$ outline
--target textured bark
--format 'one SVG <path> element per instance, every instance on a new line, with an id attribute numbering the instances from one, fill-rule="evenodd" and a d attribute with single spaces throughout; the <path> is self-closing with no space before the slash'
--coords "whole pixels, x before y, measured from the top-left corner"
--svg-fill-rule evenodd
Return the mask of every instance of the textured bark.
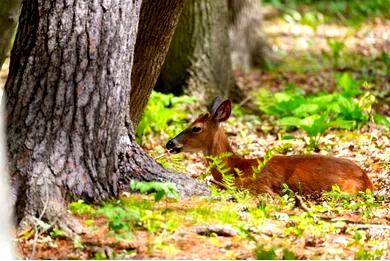
<path id="1" fill-rule="evenodd" d="M 251 67 L 264 65 L 267 59 L 272 61 L 276 60 L 271 47 L 266 38 L 262 30 L 262 15 L 260 1 L 258 0 L 228 0 L 229 18 L 229 35 L 231 47 L 231 57 L 233 68 L 249 69 Z"/>
<path id="2" fill-rule="evenodd" d="M 5 0 L 0 2 L 0 71 L 5 60 L 9 53 L 11 46 L 13 37 L 15 33 L 18 21 L 20 10 L 21 4 L 21 0 Z"/>
<path id="3" fill-rule="evenodd" d="M 131 114 L 130 117 L 136 127 L 148 101 L 148 98 L 155 85 L 166 55 L 168 51 L 171 40 L 184 5 L 185 0 L 168 0 L 164 1 L 144 0 L 141 7 L 140 21 L 138 31 L 135 49 L 133 70 L 131 76 L 132 86 L 130 98 L 131 109 L 130 110 Z"/>
<path id="4" fill-rule="evenodd" d="M 216 95 L 226 97 L 230 89 L 234 84 L 230 58 L 230 51 L 228 35 L 228 13 L 226 1 L 204 0 L 187 0 L 177 28 L 172 41 L 166 60 L 164 64 L 156 86 L 157 90 L 179 94 L 184 93 L 197 96 L 200 103 L 207 103 Z"/>
<path id="5" fill-rule="evenodd" d="M 130 88 L 130 78 L 128 74 L 131 69 L 140 5 L 139 1 L 112 0 L 82 1 L 49 1 L 27 0 L 23 6 L 19 28 L 11 58 L 10 73 L 5 89 L 7 96 L 7 124 L 10 170 L 16 201 L 16 215 L 19 220 L 31 222 L 31 216 L 39 216 L 65 227 L 80 228 L 69 219 L 64 219 L 66 212 L 64 198 L 71 199 L 84 198 L 94 200 L 101 200 L 117 194 L 118 175 L 117 148 L 119 137 L 119 126 L 123 124 Z"/>
<path id="6" fill-rule="evenodd" d="M 131 86 L 129 74 L 132 68 L 135 42 L 140 9 L 140 1 L 115 0 L 77 1 L 49 1 L 27 0 L 23 6 L 19 29 L 11 58 L 10 74 L 6 85 L 7 103 L 7 123 L 10 170 L 16 207 L 16 216 L 22 228 L 32 222 L 32 217 L 37 216 L 68 230 L 80 231 L 81 227 L 68 216 L 64 199 L 75 200 L 81 198 L 96 202 L 117 195 L 120 187 L 127 189 L 131 179 L 170 181 L 177 181 L 181 195 L 203 194 L 208 192 L 207 188 L 189 177 L 178 175 L 171 171 L 165 170 L 146 154 L 133 140 L 133 130 L 124 128 Z"/>

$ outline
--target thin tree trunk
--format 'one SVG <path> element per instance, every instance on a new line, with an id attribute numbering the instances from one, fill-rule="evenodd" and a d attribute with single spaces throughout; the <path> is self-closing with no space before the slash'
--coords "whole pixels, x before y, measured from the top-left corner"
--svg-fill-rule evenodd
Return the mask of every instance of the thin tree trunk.
<path id="1" fill-rule="evenodd" d="M 233 74 L 231 68 L 229 40 L 228 37 L 228 13 L 226 1 L 204 0 L 187 0 L 177 28 L 172 41 L 166 60 L 164 64 L 156 86 L 157 90 L 179 94 L 185 93 L 199 97 L 199 102 L 207 104 L 215 95 L 227 96 L 230 89 L 234 84 Z"/>
<path id="2" fill-rule="evenodd" d="M 130 98 L 131 110 L 131 119 L 136 127 L 137 126 L 147 103 L 151 92 L 155 85 L 162 66 L 169 48 L 170 43 L 184 5 L 185 0 L 168 0 L 164 1 L 144 0 L 141 7 L 140 21 L 137 35 L 137 39 L 135 47 L 134 62 L 133 70 L 131 76 L 132 86 Z"/>
<path id="3" fill-rule="evenodd" d="M 22 0 L 4 0 L 0 2 L 0 71 L 3 64 L 9 53 L 14 35 L 16 30 L 20 11 L 21 3 Z"/>
<path id="4" fill-rule="evenodd" d="M 82 198 L 96 202 L 117 195 L 120 187 L 128 190 L 130 179 L 172 181 L 176 181 L 182 195 L 203 194 L 208 192 L 207 188 L 189 177 L 165 170 L 146 154 L 135 142 L 131 121 L 125 128 L 125 123 L 131 86 L 129 74 L 132 68 L 135 42 L 140 9 L 140 1 L 107 0 L 89 1 L 49 1 L 27 0 L 23 7 L 20 21 L 20 25 L 11 59 L 10 73 L 5 90 L 8 97 L 7 104 L 7 124 L 10 171 L 15 199 L 16 216 L 21 227 L 31 224 L 34 217 L 40 217 L 66 230 L 79 232 L 82 227 L 67 215 L 65 199 L 74 200 Z"/>
<path id="5" fill-rule="evenodd" d="M 262 18 L 261 5 L 259 0 L 228 0 L 229 18 L 229 35 L 231 47 L 231 57 L 233 68 L 249 69 L 254 66 L 262 66 L 268 61 L 276 61 L 276 57 L 262 30 Z"/>

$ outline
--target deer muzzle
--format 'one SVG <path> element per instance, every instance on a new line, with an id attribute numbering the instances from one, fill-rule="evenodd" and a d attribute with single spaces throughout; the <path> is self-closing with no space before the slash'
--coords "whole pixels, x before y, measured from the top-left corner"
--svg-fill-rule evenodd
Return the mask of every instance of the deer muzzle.
<path id="1" fill-rule="evenodd" d="M 169 152 L 174 154 L 179 153 L 181 152 L 183 145 L 176 140 L 177 139 L 171 139 L 173 140 L 169 140 L 166 145 L 166 148 Z"/>

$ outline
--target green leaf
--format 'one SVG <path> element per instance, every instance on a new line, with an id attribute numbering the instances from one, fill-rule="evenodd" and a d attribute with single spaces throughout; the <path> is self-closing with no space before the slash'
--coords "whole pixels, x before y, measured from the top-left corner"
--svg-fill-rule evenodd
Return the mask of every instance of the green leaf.
<path id="1" fill-rule="evenodd" d="M 95 209 L 86 203 L 85 204 L 84 200 L 78 200 L 78 201 L 70 203 L 69 206 L 69 208 L 73 214 L 79 214 L 77 215 L 87 214 L 91 214 L 95 213 Z"/>
<path id="2" fill-rule="evenodd" d="M 166 192 L 162 190 L 160 191 L 159 191 L 155 194 L 154 198 L 155 196 L 155 201 L 157 202 L 161 200 L 166 194 Z"/>
<path id="3" fill-rule="evenodd" d="M 297 117 L 285 117 L 281 119 L 278 122 L 278 124 L 288 126 L 300 126 L 301 124 L 301 119 Z"/>
<path id="4" fill-rule="evenodd" d="M 319 107 L 317 104 L 301 104 L 299 107 L 294 110 L 293 109 L 293 114 L 297 116 L 311 114 L 309 113 L 314 113 L 318 111 Z"/>
<path id="5" fill-rule="evenodd" d="M 335 99 L 336 96 L 333 94 L 321 94 L 321 95 L 314 97 L 308 97 L 308 101 L 311 103 L 316 104 L 318 105 L 320 109 L 324 109 L 328 107 Z"/>
<path id="6" fill-rule="evenodd" d="M 336 128 L 346 129 L 351 130 L 355 128 L 356 126 L 356 121 L 348 120 L 344 120 L 339 118 L 334 121 L 329 122 L 329 126 Z"/>
<path id="7" fill-rule="evenodd" d="M 341 87 L 342 91 L 342 95 L 346 97 L 353 97 L 360 93 L 360 89 L 359 88 L 361 84 L 359 81 L 355 81 L 349 73 L 344 73 L 342 74 L 336 74 L 336 83 Z"/>
<path id="8" fill-rule="evenodd" d="M 387 117 L 383 115 L 379 114 L 375 114 L 374 117 L 374 121 L 375 123 L 384 125 L 387 129 L 390 129 L 390 117 Z"/>
<path id="9" fill-rule="evenodd" d="M 283 252 L 283 260 L 296 260 L 298 259 L 294 253 L 286 249 L 284 249 Z"/>
<path id="10" fill-rule="evenodd" d="M 267 250 L 261 245 L 260 245 L 256 247 L 255 251 L 255 255 L 257 260 L 274 260 L 278 259 L 277 257 L 274 249 Z"/>
<path id="11" fill-rule="evenodd" d="M 131 191 L 132 190 L 137 190 L 141 192 L 142 193 L 156 193 L 155 196 L 155 200 L 158 201 L 163 197 L 166 196 L 173 196 L 175 199 L 179 199 L 179 196 L 176 185 L 173 183 L 168 183 L 170 182 L 165 183 L 159 182 L 142 182 L 134 180 L 132 180 L 130 184 Z"/>
<path id="12" fill-rule="evenodd" d="M 67 238 L 68 236 L 66 232 L 60 229 L 56 228 L 55 228 L 50 232 L 50 236 L 53 238 Z"/>

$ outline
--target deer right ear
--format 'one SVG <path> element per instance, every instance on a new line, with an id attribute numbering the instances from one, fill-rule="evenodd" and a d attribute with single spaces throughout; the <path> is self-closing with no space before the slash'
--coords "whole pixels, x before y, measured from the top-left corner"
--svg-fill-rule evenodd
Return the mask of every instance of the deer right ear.
<path id="1" fill-rule="evenodd" d="M 217 120 L 218 122 L 222 122 L 227 120 L 230 116 L 231 112 L 231 101 L 228 99 L 227 99 L 221 103 L 212 115 L 213 119 Z"/>

